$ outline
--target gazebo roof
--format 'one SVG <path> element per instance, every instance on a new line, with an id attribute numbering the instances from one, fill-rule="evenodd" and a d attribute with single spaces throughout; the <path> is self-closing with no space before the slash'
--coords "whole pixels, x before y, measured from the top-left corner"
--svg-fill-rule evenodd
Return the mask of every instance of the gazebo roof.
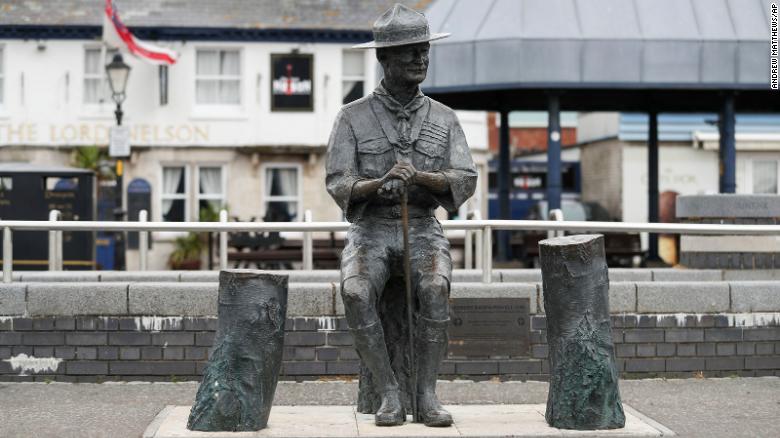
<path id="1" fill-rule="evenodd" d="M 428 79 L 423 85 L 425 92 L 460 109 L 496 109 L 507 104 L 513 109 L 544 109 L 546 93 L 552 90 L 565 91 L 561 98 L 562 108 L 582 110 L 644 110 L 651 106 L 672 110 L 689 111 L 718 108 L 721 90 L 739 90 L 740 112 L 744 107 L 757 111 L 780 111 L 780 104 L 770 102 L 769 73 L 769 0 L 492 0 L 488 1 L 438 0 L 427 12 L 433 32 L 452 32 L 450 38 L 434 45 Z"/>

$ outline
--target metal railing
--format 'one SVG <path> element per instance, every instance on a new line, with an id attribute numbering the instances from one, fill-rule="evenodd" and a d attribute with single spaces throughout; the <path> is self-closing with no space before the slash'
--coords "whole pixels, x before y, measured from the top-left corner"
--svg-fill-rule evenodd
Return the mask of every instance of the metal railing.
<path id="1" fill-rule="evenodd" d="M 0 220 L 0 228 L 3 232 L 3 282 L 12 282 L 13 231 L 47 231 L 49 235 L 49 258 L 50 270 L 62 269 L 62 231 L 88 231 L 139 232 L 140 266 L 142 270 L 147 268 L 148 233 L 155 231 L 219 232 L 219 269 L 227 269 L 227 232 L 304 232 L 303 267 L 313 268 L 312 232 L 343 232 L 348 230 L 349 222 L 312 222 L 310 214 L 304 215 L 304 222 L 227 222 L 227 212 L 223 210 L 220 214 L 220 222 L 150 222 L 143 220 L 148 216 L 143 214 L 138 222 L 112 221 L 59 221 L 59 212 L 52 211 L 49 221 L 34 221 Z M 476 257 L 467 255 L 470 250 L 467 246 L 465 257 L 472 260 L 476 258 L 475 267 L 482 270 L 482 282 L 490 284 L 492 273 L 492 230 L 572 232 L 640 232 L 672 234 L 727 235 L 780 235 L 780 225 L 689 224 L 671 223 L 589 222 L 584 221 L 484 220 L 477 217 L 470 220 L 446 220 L 441 222 L 443 230 L 466 230 L 466 239 L 474 242 Z"/>

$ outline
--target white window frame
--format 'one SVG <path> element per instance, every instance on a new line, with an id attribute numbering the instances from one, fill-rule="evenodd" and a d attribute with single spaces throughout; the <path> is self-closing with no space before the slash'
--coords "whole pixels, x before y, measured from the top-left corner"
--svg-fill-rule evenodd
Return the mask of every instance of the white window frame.
<path id="1" fill-rule="evenodd" d="M 200 220 L 200 201 L 203 200 L 213 201 L 215 200 L 220 201 L 220 210 L 225 208 L 227 204 L 227 183 L 226 166 L 223 164 L 217 164 L 199 163 L 194 165 L 195 169 L 194 175 L 195 179 L 193 187 L 197 187 L 197 190 L 193 190 L 195 198 L 193 205 L 197 208 L 197 219 Z M 221 187 L 222 191 L 220 194 L 200 194 L 200 172 L 202 168 L 220 168 Z"/>
<path id="2" fill-rule="evenodd" d="M 82 54 L 81 104 L 88 108 L 96 108 L 107 109 L 112 107 L 113 102 L 108 81 L 104 67 L 99 69 L 97 73 L 89 73 L 85 71 L 86 63 L 87 51 L 95 50 L 100 51 L 101 61 L 99 65 L 103 67 L 108 63 L 109 54 L 118 51 L 114 49 L 109 49 L 104 46 L 87 45 L 83 47 Z M 108 90 L 104 100 L 96 102 L 86 102 L 86 83 L 88 79 L 98 79 L 100 82 L 99 89 L 103 89 Z"/>
<path id="3" fill-rule="evenodd" d="M 185 218 L 185 222 L 196 222 L 200 219 L 199 215 L 200 203 L 201 200 L 220 200 L 221 210 L 227 206 L 227 185 L 228 181 L 227 168 L 226 163 L 197 162 L 199 163 L 166 162 L 160 164 L 159 173 L 158 195 L 159 202 L 157 202 L 159 221 L 164 221 L 163 212 L 163 203 L 167 200 L 184 200 Z M 219 168 L 221 173 L 222 194 L 200 194 L 200 168 Z M 185 192 L 182 194 L 166 194 L 163 192 L 164 188 L 164 168 L 177 167 L 184 169 L 185 187 Z"/>
<path id="4" fill-rule="evenodd" d="M 239 47 L 200 46 L 195 48 L 195 54 L 193 68 L 194 75 L 193 88 L 193 101 L 195 107 L 220 109 L 221 108 L 235 109 L 243 107 L 244 103 L 243 89 L 244 85 L 243 75 L 245 66 L 243 49 Z M 239 74 L 234 76 L 222 75 L 199 75 L 197 71 L 197 59 L 200 52 L 207 52 L 205 51 L 226 52 L 237 52 L 239 60 Z M 197 89 L 199 80 L 215 80 L 219 81 L 226 80 L 238 80 L 239 94 L 238 92 L 239 101 L 236 103 L 201 103 L 197 101 Z"/>
<path id="5" fill-rule="evenodd" d="M 347 48 L 342 50 L 341 55 L 342 72 L 340 100 L 343 104 L 344 94 L 344 83 L 347 81 L 363 81 L 363 97 L 367 95 L 368 88 L 367 75 L 368 66 L 366 64 L 366 59 L 365 50 Z M 343 71 L 345 54 L 346 52 L 358 53 L 362 55 L 363 64 L 363 76 L 352 76 L 344 74 Z"/>
<path id="6" fill-rule="evenodd" d="M 261 165 L 261 172 L 262 190 L 261 194 L 262 216 L 264 217 L 267 212 L 267 207 L 270 202 L 296 202 L 297 207 L 295 221 L 303 221 L 303 211 L 302 207 L 303 201 L 303 192 L 302 188 L 303 182 L 303 167 L 300 163 L 284 162 L 274 162 Z M 295 169 L 297 173 L 297 192 L 295 196 L 275 196 L 267 195 L 271 188 L 266 186 L 267 176 L 267 172 L 273 169 Z"/>
<path id="7" fill-rule="evenodd" d="M 165 221 L 163 213 L 163 203 L 167 200 L 184 200 L 184 222 L 191 222 L 191 196 L 192 190 L 190 166 L 184 163 L 169 162 L 171 163 L 161 163 L 160 168 L 158 189 L 159 195 L 158 211 L 159 219 L 161 222 Z M 166 194 L 164 191 L 164 168 L 180 167 L 184 169 L 184 194 Z"/>

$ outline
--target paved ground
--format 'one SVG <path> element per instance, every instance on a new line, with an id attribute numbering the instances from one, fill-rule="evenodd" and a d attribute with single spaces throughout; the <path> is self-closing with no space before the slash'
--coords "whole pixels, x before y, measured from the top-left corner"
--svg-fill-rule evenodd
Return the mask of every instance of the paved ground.
<path id="1" fill-rule="evenodd" d="M 545 404 L 486 404 L 473 405 L 446 405 L 456 421 L 452 427 L 430 428 L 418 423 L 411 423 L 411 415 L 407 415 L 407 423 L 400 427 L 380 427 L 375 425 L 374 415 L 357 413 L 354 406 L 277 406 L 272 409 L 267 428 L 256 432 L 242 432 L 240 436 L 248 438 L 281 438 L 286 437 L 309 438 L 353 438 L 357 437 L 394 438 L 510 438 L 530 437 L 537 438 L 592 437 L 592 431 L 562 430 L 550 427 L 544 419 Z M 187 406 L 170 406 L 165 408 L 145 434 L 145 438 L 237 438 L 235 432 L 193 432 L 186 428 L 191 408 Z M 672 435 L 669 431 L 637 415 L 625 404 L 626 427 L 599 432 L 610 438 L 655 438 Z"/>
<path id="2" fill-rule="evenodd" d="M 197 383 L 160 384 L 128 384 L 2 383 L 0 387 L 0 437 L 138 437 L 161 409 L 167 405 L 187 405 L 193 402 Z M 780 437 L 780 377 L 754 378 L 665 380 L 629 380 L 620 382 L 624 402 L 684 437 Z M 538 382 L 514 383 L 494 383 L 442 382 L 440 392 L 445 403 L 544 403 L 547 384 Z M 277 391 L 276 404 L 349 404 L 355 399 L 356 391 L 355 383 L 293 383 L 281 382 Z"/>

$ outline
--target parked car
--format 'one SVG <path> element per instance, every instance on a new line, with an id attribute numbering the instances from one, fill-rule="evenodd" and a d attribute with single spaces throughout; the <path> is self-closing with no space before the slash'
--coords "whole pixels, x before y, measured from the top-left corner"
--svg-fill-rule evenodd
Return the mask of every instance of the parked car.
<path id="1" fill-rule="evenodd" d="M 641 241 L 639 233 L 599 233 L 604 235 L 606 259 L 609 267 L 630 267 L 643 266 L 647 255 L 641 248 Z M 514 257 L 522 261 L 527 266 L 539 267 L 539 257 L 538 242 L 546 238 L 548 233 L 541 231 L 522 231 L 513 233 L 510 240 Z M 564 220 L 571 221 L 594 221 L 609 222 L 616 221 L 603 206 L 595 202 L 584 202 L 568 200 L 563 200 L 561 206 Z M 544 220 L 549 218 L 549 213 L 547 201 L 543 200 L 536 203 L 530 210 L 526 220 Z"/>

